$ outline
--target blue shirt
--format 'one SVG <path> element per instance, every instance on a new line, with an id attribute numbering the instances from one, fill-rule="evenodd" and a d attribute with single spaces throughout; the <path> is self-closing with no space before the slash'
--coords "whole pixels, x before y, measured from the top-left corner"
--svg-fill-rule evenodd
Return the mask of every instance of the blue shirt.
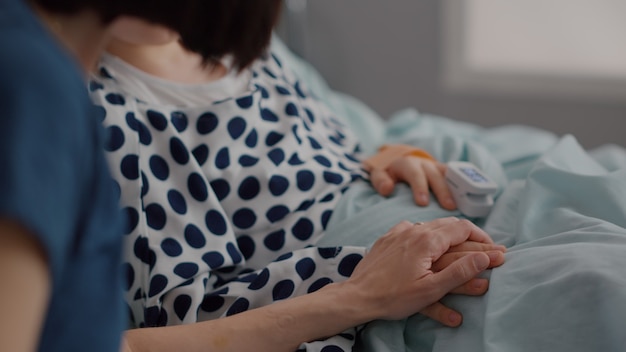
<path id="1" fill-rule="evenodd" d="M 121 226 L 118 204 L 119 191 L 114 190 L 103 154 L 101 131 L 97 119 L 92 115 L 99 112 L 90 102 L 86 92 L 84 78 L 76 61 L 62 49 L 41 25 L 31 11 L 20 0 L 2 0 L 0 4 L 0 154 L 0 216 L 17 220 L 32 231 L 46 251 L 52 282 L 52 294 L 39 347 L 39 351 L 119 351 L 120 333 L 124 326 L 121 259 Z"/>

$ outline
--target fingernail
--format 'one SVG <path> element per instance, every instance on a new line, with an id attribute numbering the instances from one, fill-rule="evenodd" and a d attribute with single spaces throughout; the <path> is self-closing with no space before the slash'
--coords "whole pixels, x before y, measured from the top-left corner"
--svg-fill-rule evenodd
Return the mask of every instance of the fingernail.
<path id="1" fill-rule="evenodd" d="M 502 252 L 495 252 L 491 251 L 493 252 L 488 252 L 487 255 L 489 256 L 490 262 L 493 261 L 499 260 L 501 253 Z"/>
<path id="2" fill-rule="evenodd" d="M 449 316 L 449 323 L 454 326 L 459 324 L 461 320 L 461 316 L 457 313 L 450 313 Z"/>
<path id="3" fill-rule="evenodd" d="M 473 287 L 476 289 L 482 289 L 484 285 L 484 281 L 482 280 L 474 280 L 473 283 Z"/>
<path id="4" fill-rule="evenodd" d="M 427 204 L 429 199 L 429 197 L 424 193 L 419 193 L 418 196 L 418 202 L 422 204 Z"/>

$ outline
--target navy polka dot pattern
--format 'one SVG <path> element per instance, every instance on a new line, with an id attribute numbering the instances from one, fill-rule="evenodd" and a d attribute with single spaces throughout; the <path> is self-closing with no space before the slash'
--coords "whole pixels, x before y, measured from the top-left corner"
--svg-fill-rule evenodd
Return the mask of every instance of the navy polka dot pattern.
<path id="1" fill-rule="evenodd" d="M 117 84 L 115 69 L 102 62 L 101 72 L 108 73 L 94 78 L 93 84 L 101 88 L 90 92 L 94 102 L 105 110 L 103 122 L 107 138 L 105 147 L 114 177 L 121 190 L 121 203 L 128 220 L 125 238 L 126 248 L 127 300 L 132 312 L 131 320 L 138 326 L 174 325 L 223 317 L 292 297 L 313 292 L 332 282 L 346 280 L 362 256 L 364 248 L 335 248 L 319 249 L 312 246 L 320 237 L 342 193 L 355 178 L 363 177 L 356 140 L 320 101 L 308 96 L 306 88 L 272 56 L 253 64 L 250 86 L 252 90 L 234 98 L 192 107 L 170 106 L 151 104 L 129 95 Z M 354 341 L 345 336 L 356 336 L 353 330 L 341 336 L 302 345 L 305 350 L 350 350 Z"/>

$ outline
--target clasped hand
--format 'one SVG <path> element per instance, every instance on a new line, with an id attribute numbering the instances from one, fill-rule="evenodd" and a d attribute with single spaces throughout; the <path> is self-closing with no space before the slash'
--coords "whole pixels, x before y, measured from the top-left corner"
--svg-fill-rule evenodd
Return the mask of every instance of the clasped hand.
<path id="1" fill-rule="evenodd" d="M 463 316 L 438 301 L 448 293 L 480 295 L 487 291 L 488 280 L 475 277 L 486 269 L 501 265 L 504 261 L 505 247 L 494 244 L 487 234 L 469 221 L 455 218 L 443 218 L 419 225 L 403 222 L 393 227 L 374 244 L 371 249 L 357 266 L 349 280 L 344 283 L 354 287 L 369 305 L 375 319 L 401 319 L 413 314 L 419 312 L 449 326 L 459 326 Z"/>

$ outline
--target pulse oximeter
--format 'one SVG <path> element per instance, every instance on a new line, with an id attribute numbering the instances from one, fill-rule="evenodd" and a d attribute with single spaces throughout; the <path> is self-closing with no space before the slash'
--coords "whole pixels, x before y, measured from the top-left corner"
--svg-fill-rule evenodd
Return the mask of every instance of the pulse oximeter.
<path id="1" fill-rule="evenodd" d="M 453 161 L 447 163 L 447 169 L 445 175 L 446 180 L 453 197 L 457 205 L 458 210 L 467 217 L 484 217 L 488 215 L 493 205 L 493 195 L 498 190 L 498 185 L 492 180 L 475 165 L 469 162 Z"/>

